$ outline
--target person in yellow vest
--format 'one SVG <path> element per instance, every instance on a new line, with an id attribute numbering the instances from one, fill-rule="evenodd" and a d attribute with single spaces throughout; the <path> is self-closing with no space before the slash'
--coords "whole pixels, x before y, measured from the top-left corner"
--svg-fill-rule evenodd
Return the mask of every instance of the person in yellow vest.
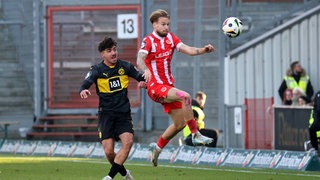
<path id="1" fill-rule="evenodd" d="M 311 100 L 314 92 L 313 87 L 311 83 L 310 79 L 305 70 L 298 61 L 295 61 L 291 63 L 290 67 L 287 71 L 286 76 L 284 76 L 284 78 L 278 90 L 279 95 L 282 101 L 284 98 L 284 92 L 288 89 L 292 90 L 295 88 L 299 87 L 300 90 L 301 88 L 308 99 L 309 102 Z"/>
<path id="2" fill-rule="evenodd" d="M 218 138 L 218 131 L 214 129 L 211 129 L 205 128 L 205 121 L 204 123 L 205 115 L 203 110 L 206 100 L 206 95 L 204 92 L 200 91 L 198 91 L 195 96 L 195 97 L 192 101 L 192 108 L 199 132 L 203 134 L 203 135 L 213 139 L 214 140 L 210 143 L 205 145 L 205 146 L 210 147 L 216 147 Z M 188 126 L 185 126 L 184 130 L 183 128 L 184 142 L 185 144 L 190 146 L 194 146 L 193 142 L 192 144 L 192 139 L 191 132 Z"/>
<path id="3" fill-rule="evenodd" d="M 318 140 L 320 137 L 320 100 L 320 91 L 318 91 L 315 96 L 313 103 L 313 109 L 311 112 L 311 114 L 309 122 L 309 136 L 311 144 L 311 145 L 316 152 L 317 150 L 317 155 L 320 156 L 320 154 L 318 144 Z"/>

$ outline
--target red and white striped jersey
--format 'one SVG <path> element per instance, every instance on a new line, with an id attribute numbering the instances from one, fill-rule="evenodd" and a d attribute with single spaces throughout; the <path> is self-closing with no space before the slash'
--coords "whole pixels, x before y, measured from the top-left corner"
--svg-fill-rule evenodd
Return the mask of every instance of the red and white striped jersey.
<path id="1" fill-rule="evenodd" d="M 145 59 L 145 63 L 148 68 L 152 74 L 151 82 L 161 84 L 174 85 L 174 79 L 171 73 L 171 62 L 174 51 L 176 48 L 179 52 L 179 48 L 182 43 L 180 39 L 176 36 L 173 33 L 169 32 L 166 37 L 161 37 L 154 32 L 149 35 L 143 39 L 139 52 L 143 52 L 148 54 L 147 58 Z"/>

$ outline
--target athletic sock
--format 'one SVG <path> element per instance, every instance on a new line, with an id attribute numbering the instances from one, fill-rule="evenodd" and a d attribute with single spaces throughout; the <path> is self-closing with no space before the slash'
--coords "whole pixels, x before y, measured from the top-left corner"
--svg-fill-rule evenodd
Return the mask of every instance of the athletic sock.
<path id="1" fill-rule="evenodd" d="M 126 169 L 122 164 L 120 170 L 119 168 L 119 173 L 123 176 L 125 176 L 127 174 L 127 170 Z"/>
<path id="2" fill-rule="evenodd" d="M 192 134 L 199 132 L 198 131 L 197 127 L 197 123 L 196 123 L 195 119 L 193 119 L 186 121 L 186 122 Z"/>
<path id="3" fill-rule="evenodd" d="M 157 146 L 162 149 L 168 144 L 169 140 L 164 139 L 161 135 L 157 143 Z"/>
<path id="4" fill-rule="evenodd" d="M 108 176 L 109 176 L 113 179 L 118 172 L 120 172 L 121 167 L 122 166 L 116 163 L 113 163 L 111 168 L 110 169 L 109 174 L 108 172 Z"/>

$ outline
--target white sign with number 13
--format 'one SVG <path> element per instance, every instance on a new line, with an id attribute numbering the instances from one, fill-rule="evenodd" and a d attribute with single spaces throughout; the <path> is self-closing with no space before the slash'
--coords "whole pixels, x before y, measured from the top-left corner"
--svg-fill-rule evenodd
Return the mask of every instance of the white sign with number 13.
<path id="1" fill-rule="evenodd" d="M 137 38 L 138 36 L 138 19 L 137 14 L 118 14 L 117 17 L 117 35 L 119 39 L 130 39 Z"/>

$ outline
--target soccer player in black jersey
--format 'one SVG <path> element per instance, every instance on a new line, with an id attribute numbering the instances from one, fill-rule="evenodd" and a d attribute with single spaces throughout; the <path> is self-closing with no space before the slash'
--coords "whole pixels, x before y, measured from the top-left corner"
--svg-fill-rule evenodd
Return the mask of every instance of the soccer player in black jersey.
<path id="1" fill-rule="evenodd" d="M 311 112 L 311 113 L 309 121 L 309 135 L 312 147 L 317 153 L 318 157 L 320 157 L 320 153 L 318 145 L 318 138 L 319 138 L 317 134 L 319 134 L 316 132 L 320 131 L 320 91 L 318 91 L 315 95 L 313 102 L 313 109 Z"/>
<path id="2" fill-rule="evenodd" d="M 112 165 L 108 174 L 103 180 L 113 179 L 118 172 L 128 180 L 134 179 L 133 178 L 129 171 L 123 165 L 126 160 L 133 144 L 133 128 L 130 105 L 127 89 L 129 82 L 129 76 L 140 82 L 138 85 L 141 89 L 146 87 L 142 73 L 137 70 L 134 65 L 129 62 L 118 59 L 117 42 L 113 39 L 109 37 L 105 37 L 99 44 L 98 49 L 103 60 L 102 62 L 96 65 L 92 66 L 81 86 L 80 91 L 80 98 L 87 98 L 92 93 L 87 89 L 94 83 L 96 86 L 96 91 L 99 97 L 99 121 L 98 126 L 99 136 L 105 153 L 108 160 Z M 122 144 L 121 149 L 116 153 L 114 150 L 114 143 L 119 140 L 120 140 Z"/>

